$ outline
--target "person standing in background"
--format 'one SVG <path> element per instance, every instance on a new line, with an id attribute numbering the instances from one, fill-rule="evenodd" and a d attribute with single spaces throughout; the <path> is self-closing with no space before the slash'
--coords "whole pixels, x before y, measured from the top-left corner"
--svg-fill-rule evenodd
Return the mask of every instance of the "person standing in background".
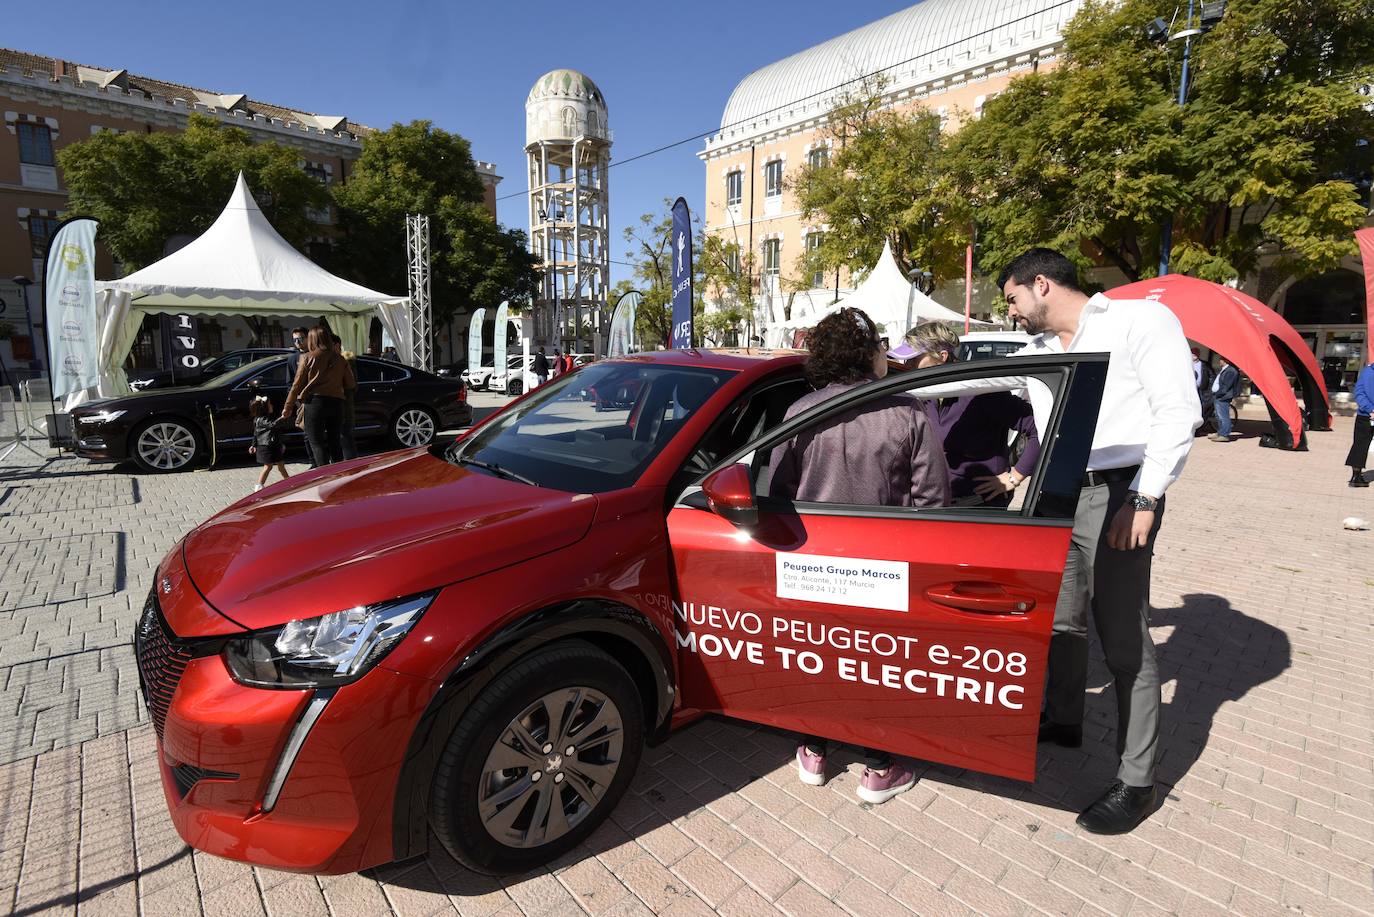
<path id="1" fill-rule="evenodd" d="M 1232 430 L 1232 402 L 1239 393 L 1240 376 L 1238 370 L 1223 356 L 1218 354 L 1221 364 L 1221 368 L 1211 382 L 1212 406 L 1216 432 L 1209 436 L 1210 441 L 1230 442 Z"/>
<path id="2" fill-rule="evenodd" d="M 1354 388 L 1357 410 L 1354 426 L 1352 445 L 1345 462 L 1351 469 L 1349 486 L 1358 488 L 1369 487 L 1369 482 L 1363 477 L 1371 445 L 1374 438 L 1374 360 L 1359 372 Z"/>

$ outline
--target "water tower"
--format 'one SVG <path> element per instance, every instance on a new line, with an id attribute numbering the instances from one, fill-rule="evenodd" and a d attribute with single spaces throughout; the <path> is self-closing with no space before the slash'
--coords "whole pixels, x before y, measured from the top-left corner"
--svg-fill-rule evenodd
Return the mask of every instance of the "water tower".
<path id="1" fill-rule="evenodd" d="M 541 76 L 530 91 L 526 104 L 530 242 L 532 251 L 542 260 L 546 276 L 540 296 L 535 302 L 533 336 L 535 343 L 577 352 L 594 351 L 593 336 L 604 334 L 609 323 L 606 298 L 609 279 L 608 169 L 612 139 L 604 96 L 590 78 L 574 70 L 558 69 Z"/>

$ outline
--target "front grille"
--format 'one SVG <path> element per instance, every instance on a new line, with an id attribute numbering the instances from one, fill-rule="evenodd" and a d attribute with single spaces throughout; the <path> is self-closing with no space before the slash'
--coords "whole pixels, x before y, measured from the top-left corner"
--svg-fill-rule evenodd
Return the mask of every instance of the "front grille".
<path id="1" fill-rule="evenodd" d="M 154 587 L 146 601 L 136 634 L 135 645 L 140 681 L 146 703 L 159 739 L 163 736 L 166 715 L 177 686 L 192 655 L 191 648 L 171 633 L 162 616 Z"/>
<path id="2" fill-rule="evenodd" d="M 172 775 L 180 797 L 184 799 L 194 785 L 202 779 L 237 779 L 239 774 L 206 769 L 187 764 L 182 764 L 172 768 Z"/>

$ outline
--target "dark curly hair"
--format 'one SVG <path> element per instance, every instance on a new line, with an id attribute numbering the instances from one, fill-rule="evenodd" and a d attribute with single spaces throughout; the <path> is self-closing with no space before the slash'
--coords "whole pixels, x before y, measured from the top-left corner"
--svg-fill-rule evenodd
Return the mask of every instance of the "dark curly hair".
<path id="1" fill-rule="evenodd" d="M 806 376 L 817 390 L 834 383 L 854 383 L 872 373 L 874 352 L 881 345 L 875 324 L 865 312 L 856 308 L 843 308 L 821 320 L 810 333 L 808 343 L 810 353 L 805 366 Z"/>

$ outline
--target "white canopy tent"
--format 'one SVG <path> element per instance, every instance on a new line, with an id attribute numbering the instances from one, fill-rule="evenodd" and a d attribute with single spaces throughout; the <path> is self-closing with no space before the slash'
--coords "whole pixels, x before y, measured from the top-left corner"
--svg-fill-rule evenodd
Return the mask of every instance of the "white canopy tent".
<path id="1" fill-rule="evenodd" d="M 316 316 L 326 318 L 331 329 L 342 339 L 344 348 L 362 353 L 367 343 L 370 322 L 374 309 L 396 344 L 409 354 L 410 324 L 407 314 L 408 298 L 383 294 L 330 274 L 297 251 L 279 235 L 259 209 L 241 173 L 225 210 L 204 234 L 171 255 L 119 280 L 96 283 L 101 340 L 99 359 L 100 382 L 94 393 L 89 389 L 69 397 L 68 407 L 94 396 L 113 397 L 130 392 L 122 368 L 146 313 L 161 313 L 272 316 Z"/>
<path id="2" fill-rule="evenodd" d="M 807 310 L 799 314 L 794 301 L 792 320 L 770 326 L 768 343 L 772 346 L 790 346 L 793 331 L 812 327 L 823 318 L 842 308 L 859 308 L 865 311 L 879 327 L 880 334 L 886 335 L 893 343 L 911 327 L 924 321 L 964 322 L 964 316 L 939 304 L 916 288 L 899 267 L 889 246 L 886 242 L 878 262 L 856 289 L 841 300 L 818 311 Z M 977 325 L 991 324 L 974 318 L 971 323 Z"/>

